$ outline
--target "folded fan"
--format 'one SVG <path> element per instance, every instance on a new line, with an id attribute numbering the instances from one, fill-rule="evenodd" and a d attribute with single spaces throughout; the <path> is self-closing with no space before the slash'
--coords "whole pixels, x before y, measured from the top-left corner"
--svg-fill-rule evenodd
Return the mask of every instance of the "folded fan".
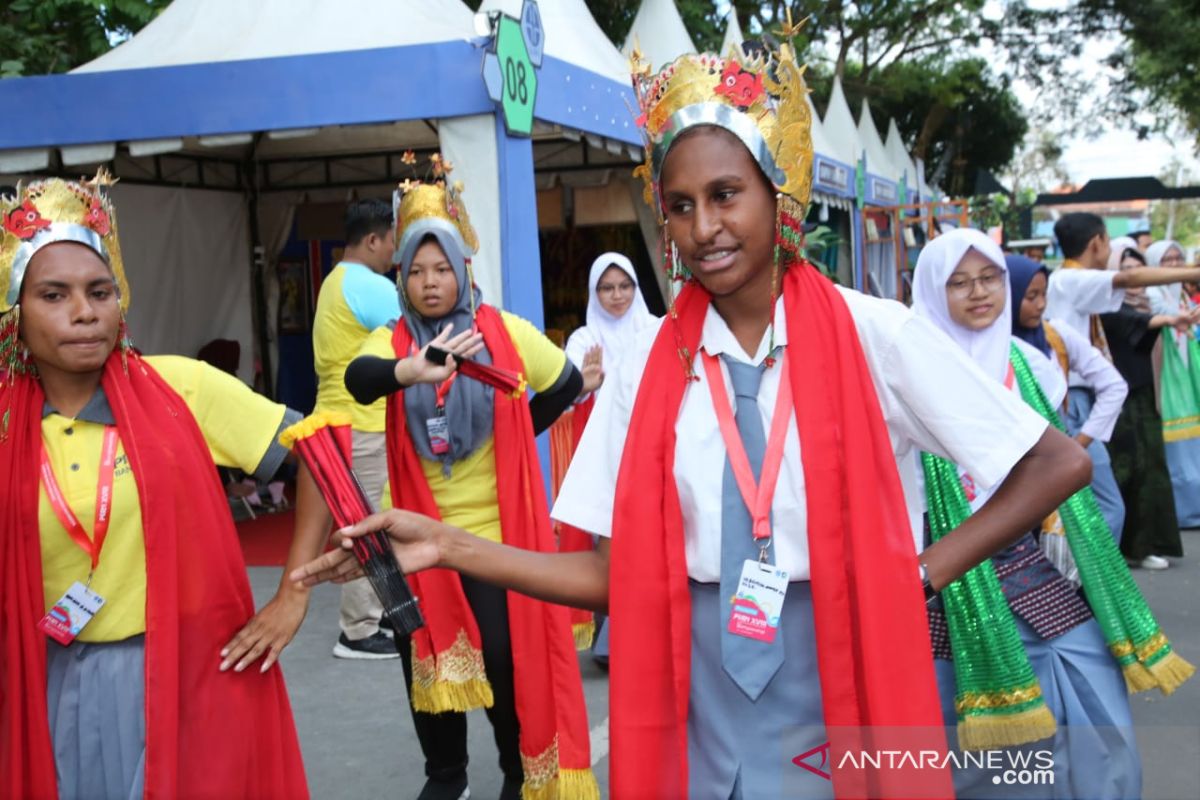
<path id="1" fill-rule="evenodd" d="M 279 437 L 281 444 L 295 451 L 307 465 L 339 528 L 356 524 L 375 511 L 351 466 L 351 434 L 348 415 L 319 412 L 284 430 Z M 397 634 L 408 636 L 425 624 L 416 599 L 412 594 L 384 531 L 374 531 L 353 541 L 353 552 L 367 576 Z"/>
<path id="2" fill-rule="evenodd" d="M 505 369 L 477 362 L 471 359 L 454 356 L 457 371 L 465 376 L 481 382 L 515 398 L 524 393 L 527 385 L 521 374 Z M 445 365 L 447 358 L 451 355 L 445 350 L 431 345 L 426 348 L 426 360 L 438 365 Z"/>

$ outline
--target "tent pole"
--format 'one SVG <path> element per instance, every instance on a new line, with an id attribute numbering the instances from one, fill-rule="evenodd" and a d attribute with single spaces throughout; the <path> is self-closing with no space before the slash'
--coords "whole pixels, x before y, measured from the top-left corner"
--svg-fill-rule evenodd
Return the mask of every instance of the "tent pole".
<path id="1" fill-rule="evenodd" d="M 251 285 L 253 301 L 252 316 L 256 341 L 253 350 L 257 352 L 262 372 L 262 393 L 275 400 L 274 377 L 271 362 L 267 320 L 266 285 L 267 255 L 261 241 L 258 207 L 259 198 L 258 173 L 255 153 L 261 134 L 256 134 L 248 156 L 242 166 L 246 186 L 251 254 Z"/>

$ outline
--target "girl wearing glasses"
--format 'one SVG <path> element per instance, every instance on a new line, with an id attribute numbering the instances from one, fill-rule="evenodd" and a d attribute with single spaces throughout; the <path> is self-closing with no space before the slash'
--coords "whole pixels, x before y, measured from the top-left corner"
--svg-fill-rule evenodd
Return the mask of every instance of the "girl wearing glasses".
<path id="1" fill-rule="evenodd" d="M 1014 747 L 1053 752 L 1055 777 L 1051 796 L 1108 798 L 1140 795 L 1141 767 L 1133 732 L 1128 692 L 1157 686 L 1168 693 L 1189 676 L 1192 668 L 1169 649 L 1144 659 L 1123 656 L 1130 641 L 1165 640 L 1131 578 L 1090 489 L 1083 489 L 1039 525 L 942 592 L 929 609 L 931 639 L 946 724 L 957 724 L 959 743 L 964 749 Z M 1056 428 L 1064 427 L 1057 411 L 1068 390 L 1062 370 L 1041 347 L 1014 335 L 1013 316 L 1023 328 L 1036 316 L 1023 300 L 1014 310 L 1006 261 L 998 246 L 980 231 L 963 229 L 939 237 L 922 251 L 914 274 L 914 311 L 948 334 L 985 373 L 1015 393 Z M 994 492 L 979 487 L 967 470 L 932 455 L 922 455 L 931 542 L 984 508 Z M 1000 796 L 983 770 L 964 769 L 955 776 L 959 797 Z M 1115 393 L 1113 376 L 1104 371 L 1098 398 Z M 1055 537 L 1070 543 L 1053 561 L 1046 550 Z M 1023 281 L 1040 276 L 1036 268 L 1017 262 Z M 1072 364 L 1077 372 L 1094 372 L 1095 357 Z M 1131 628 L 1139 617 L 1148 623 L 1141 631 Z"/>

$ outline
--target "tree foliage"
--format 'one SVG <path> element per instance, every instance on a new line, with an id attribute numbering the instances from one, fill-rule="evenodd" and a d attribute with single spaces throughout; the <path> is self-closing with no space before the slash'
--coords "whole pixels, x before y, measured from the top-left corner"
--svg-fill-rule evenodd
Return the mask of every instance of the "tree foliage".
<path id="1" fill-rule="evenodd" d="M 1156 112 L 1156 120 L 1162 128 L 1174 114 L 1181 113 L 1188 130 L 1200 141 L 1200 76 L 1196 68 L 1200 61 L 1200 2 L 1193 0 L 1081 0 L 1078 13 L 1093 16 L 1101 25 L 1120 30 L 1127 44 L 1112 55 L 1109 65 L 1120 74 L 1116 87 L 1121 95 L 1127 97 L 1146 96 Z"/>
<path id="2" fill-rule="evenodd" d="M 0 5 L 0 78 L 64 72 L 89 61 L 108 51 L 114 43 L 137 32 L 168 4 L 171 0 L 8 0 Z"/>

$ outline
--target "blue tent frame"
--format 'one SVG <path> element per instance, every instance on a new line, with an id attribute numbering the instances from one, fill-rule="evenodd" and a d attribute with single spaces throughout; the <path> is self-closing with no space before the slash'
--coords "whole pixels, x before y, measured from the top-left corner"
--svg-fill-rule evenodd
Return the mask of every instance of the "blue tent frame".
<path id="1" fill-rule="evenodd" d="M 501 266 L 504 306 L 542 327 L 543 319 L 532 139 L 509 136 L 482 79 L 481 66 L 488 39 L 479 39 L 340 52 L 104 72 L 32 77 L 0 81 L 0 104 L 22 110 L 20 125 L 0 126 L 0 150 L 57 147 L 91 143 L 116 142 L 441 118 L 495 113 L 500 192 Z M 547 55 L 542 62 L 534 118 L 636 146 L 643 144 L 629 109 L 636 105 L 631 87 Z"/>
<path id="2" fill-rule="evenodd" d="M 498 106 L 488 97 L 481 70 L 489 38 L 361 50 L 139 69 L 22 78 L 0 81 L 0 105 L 21 111 L 21 125 L 0 125 L 0 151 L 102 143 L 445 118 L 492 113 L 495 119 L 500 206 L 502 306 L 544 329 L 543 297 L 532 139 L 509 136 Z M 534 119 L 640 147 L 642 140 L 631 111 L 637 104 L 631 87 L 546 54 L 539 72 Z M 255 203 L 250 202 L 251 248 L 260 246 Z M 548 487 L 549 452 L 543 435 L 538 442 Z M 264 301 L 260 273 L 251 288 L 258 305 Z M 255 333 L 265 344 L 265 327 Z"/>

